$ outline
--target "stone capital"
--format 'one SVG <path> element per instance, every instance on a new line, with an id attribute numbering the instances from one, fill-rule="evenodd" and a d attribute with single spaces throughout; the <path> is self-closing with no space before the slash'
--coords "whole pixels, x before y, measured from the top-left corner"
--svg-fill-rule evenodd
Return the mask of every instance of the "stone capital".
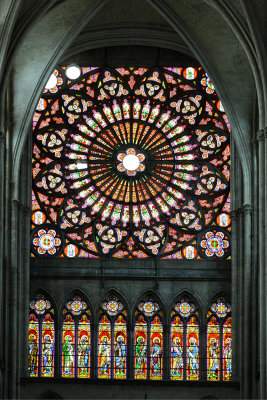
<path id="1" fill-rule="evenodd" d="M 256 140 L 259 142 L 265 140 L 267 136 L 267 127 L 264 128 L 259 130 L 256 135 Z"/>
<path id="2" fill-rule="evenodd" d="M 18 210 L 20 208 L 21 204 L 20 200 L 16 199 L 12 199 L 11 202 L 11 209 L 14 210 Z"/>
<path id="3" fill-rule="evenodd" d="M 252 213 L 253 208 L 252 207 L 250 204 L 245 204 L 242 206 L 242 210 L 244 214 L 248 214 L 251 215 Z"/>

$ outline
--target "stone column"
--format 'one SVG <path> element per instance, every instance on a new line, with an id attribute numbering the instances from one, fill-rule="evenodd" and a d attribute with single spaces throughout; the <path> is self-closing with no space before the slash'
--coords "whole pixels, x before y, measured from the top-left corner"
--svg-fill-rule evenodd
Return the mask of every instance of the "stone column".
<path id="1" fill-rule="evenodd" d="M 258 250 L 258 285 L 259 289 L 258 302 L 259 324 L 258 336 L 259 381 L 259 399 L 265 399 L 267 394 L 266 388 L 267 376 L 266 362 L 267 360 L 267 317 L 266 313 L 267 309 L 266 304 L 266 298 L 267 276 L 266 272 L 267 268 L 266 250 L 267 234 L 266 212 L 267 198 L 267 171 L 267 128 L 257 131 L 258 151 L 258 180 L 255 179 L 255 184 L 257 184 L 258 190 Z"/>
<path id="2" fill-rule="evenodd" d="M 253 342 L 251 321 L 252 311 L 252 269 L 251 246 L 252 242 L 251 237 L 252 223 L 252 209 L 251 205 L 245 204 L 242 208 L 244 224 L 243 242 L 244 246 L 243 285 L 243 310 L 244 314 L 243 321 L 243 329 L 240 333 L 243 340 L 243 349 L 247 351 L 243 351 L 243 375 L 244 373 L 243 382 L 243 397 L 241 389 L 241 398 L 251 398 L 252 380 L 251 372 L 252 360 L 252 354 Z"/>
<path id="3" fill-rule="evenodd" d="M 9 270 L 9 306 L 8 310 L 9 314 L 9 335 L 7 339 L 8 350 L 8 397 L 13 399 L 18 398 L 19 371 L 18 358 L 18 334 L 21 334 L 18 331 L 18 265 L 19 259 L 18 261 L 19 217 L 19 209 L 21 204 L 19 200 L 13 199 L 11 203 L 11 219 L 10 236 L 11 248 Z"/>
<path id="4" fill-rule="evenodd" d="M 238 216 L 237 210 L 231 211 L 231 215 L 232 244 L 231 256 L 232 260 L 232 266 L 231 270 L 232 274 L 232 291 L 231 295 L 232 317 L 232 356 L 233 360 L 232 369 L 232 380 L 236 381 L 240 379 L 240 366 L 237 361 L 240 360 L 239 343 L 240 332 L 239 331 L 240 328 L 238 319 L 240 310 L 239 289 L 238 291 L 239 280 L 239 276 L 238 249 L 238 225 L 237 220 Z"/>
<path id="5" fill-rule="evenodd" d="M 5 137 L 4 133 L 0 131 L 0 171 L 3 171 L 0 175 L 0 226 L 3 227 L 4 225 L 4 182 L 5 160 Z M 4 270 L 3 272 L 4 264 L 4 231 L 2 228 L 0 231 L 0 321 L 3 321 L 4 315 L 3 317 L 4 292 L 3 288 L 4 280 Z M 4 329 L 1 325 L 0 329 L 2 341 L 1 339 L 0 344 L 0 398 L 4 398 L 3 387 L 3 379 L 4 361 L 4 357 L 3 350 L 4 348 L 3 335 L 4 334 L 3 329 Z"/>

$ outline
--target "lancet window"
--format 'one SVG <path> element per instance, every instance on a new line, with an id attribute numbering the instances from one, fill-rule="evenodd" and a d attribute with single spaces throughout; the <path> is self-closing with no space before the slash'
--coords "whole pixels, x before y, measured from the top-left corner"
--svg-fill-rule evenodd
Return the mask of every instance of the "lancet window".
<path id="1" fill-rule="evenodd" d="M 38 294 L 30 303 L 29 326 L 29 343 L 28 368 L 30 377 L 53 377 L 55 372 L 55 334 L 54 311 L 50 301 L 42 294 Z"/>
<path id="2" fill-rule="evenodd" d="M 207 316 L 207 379 L 213 381 L 227 381 L 231 379 L 232 371 L 232 332 L 231 327 L 232 323 L 231 312 L 231 307 L 222 296 L 210 306 Z"/>
<path id="3" fill-rule="evenodd" d="M 127 313 L 123 304 L 115 295 L 110 295 L 102 304 L 99 312 L 98 335 L 98 365 L 97 369 L 98 373 L 98 378 L 102 378 L 107 379 L 111 378 L 116 379 L 126 379 L 127 375 Z"/>
<path id="4" fill-rule="evenodd" d="M 162 323 L 163 314 L 159 304 L 151 297 L 147 297 L 144 301 L 140 302 L 135 312 L 134 339 L 134 375 L 135 379 L 146 379 L 159 380 L 163 378 L 163 321 Z"/>
<path id="5" fill-rule="evenodd" d="M 65 378 L 90 378 L 91 374 L 91 313 L 86 302 L 78 296 L 74 296 L 73 298 L 66 302 L 63 312 L 61 355 L 61 376 Z"/>
<path id="6" fill-rule="evenodd" d="M 200 351 L 199 348 L 200 344 L 199 321 L 199 313 L 194 303 L 186 298 L 183 298 L 175 304 L 171 314 L 170 350 L 170 358 L 171 362 L 170 375 L 172 380 L 199 380 L 199 355 Z"/>

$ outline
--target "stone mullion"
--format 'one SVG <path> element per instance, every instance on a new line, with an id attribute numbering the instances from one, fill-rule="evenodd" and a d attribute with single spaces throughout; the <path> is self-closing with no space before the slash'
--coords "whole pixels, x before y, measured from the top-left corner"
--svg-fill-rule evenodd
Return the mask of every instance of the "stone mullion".
<path id="1" fill-rule="evenodd" d="M 127 326 L 127 372 L 126 379 L 133 379 L 134 377 L 134 336 L 133 332 L 134 326 L 132 323 L 128 323 Z M 129 315 L 128 318 L 129 320 Z"/>
<path id="2" fill-rule="evenodd" d="M 10 290 L 9 295 L 9 336 L 8 338 L 9 344 L 8 348 L 13 350 L 9 352 L 8 372 L 9 398 L 18 398 L 17 394 L 18 376 L 18 362 L 19 356 L 18 341 L 18 328 L 17 324 L 18 320 L 18 269 L 19 262 L 18 251 L 19 211 L 21 203 L 18 200 L 14 199 L 11 204 L 11 231 L 10 240 L 11 244 L 10 265 L 9 267 L 10 271 L 10 279 L 9 286 Z M 15 367 L 15 372 L 14 369 L 14 354 L 16 358 Z"/>
<path id="3" fill-rule="evenodd" d="M 238 366 L 240 373 L 239 379 L 241 384 L 241 389 L 244 382 L 243 366 L 244 360 L 244 348 L 243 337 L 242 333 L 244 328 L 244 295 L 243 290 L 244 286 L 243 282 L 244 278 L 243 269 L 243 263 L 244 241 L 239 239 L 243 237 L 243 230 L 244 230 L 242 209 L 237 209 L 237 237 L 239 242 L 237 256 L 238 281 L 238 291 L 239 295 L 238 314 L 239 333 L 238 338 L 239 338 L 238 345 L 239 364 Z"/>
<path id="4" fill-rule="evenodd" d="M 21 261 L 22 259 L 20 286 L 21 284 L 21 294 L 20 298 L 21 300 L 20 315 L 21 330 L 23 334 L 20 335 L 20 347 L 21 351 L 20 366 L 21 376 L 27 376 L 28 370 L 27 366 L 28 348 L 28 321 L 29 323 L 28 315 L 29 303 L 30 281 L 30 230 L 31 208 L 31 191 L 32 169 L 31 160 L 32 156 L 31 141 L 31 137 L 30 135 L 25 147 L 25 157 L 23 157 L 23 173 L 21 181 L 21 192 L 23 195 L 23 205 L 21 212 L 21 228 L 20 237 L 24 238 L 21 244 Z"/>
<path id="5" fill-rule="evenodd" d="M 259 366 L 259 371 L 260 375 L 259 379 L 259 398 L 266 398 L 266 377 L 267 371 L 266 366 L 267 354 L 266 337 L 267 333 L 266 326 L 266 287 L 267 283 L 265 249 L 267 236 L 265 236 L 266 224 L 266 217 L 264 209 L 266 208 L 266 174 L 265 170 L 267 161 L 266 158 L 267 151 L 266 147 L 267 143 L 266 138 L 267 132 L 267 128 L 257 131 L 258 149 L 258 163 L 259 161 L 258 170 L 258 183 L 257 181 L 259 201 L 258 214 L 258 241 L 259 283 L 259 294 L 258 298 L 259 308 L 259 342 L 258 346 Z"/>

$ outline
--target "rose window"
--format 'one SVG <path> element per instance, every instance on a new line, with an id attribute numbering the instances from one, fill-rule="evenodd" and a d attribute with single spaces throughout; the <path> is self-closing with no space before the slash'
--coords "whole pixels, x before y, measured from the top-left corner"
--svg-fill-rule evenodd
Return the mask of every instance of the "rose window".
<path id="1" fill-rule="evenodd" d="M 33 184 L 32 207 L 32 257 L 94 257 L 140 258 L 153 257 L 187 259 L 212 259 L 230 257 L 230 195 L 229 191 L 230 167 L 229 122 L 211 81 L 201 67 L 179 67 L 137 68 L 115 68 L 79 67 L 79 74 L 71 75 L 67 67 L 58 67 L 53 73 L 49 84 L 44 90 L 33 118 Z"/>

